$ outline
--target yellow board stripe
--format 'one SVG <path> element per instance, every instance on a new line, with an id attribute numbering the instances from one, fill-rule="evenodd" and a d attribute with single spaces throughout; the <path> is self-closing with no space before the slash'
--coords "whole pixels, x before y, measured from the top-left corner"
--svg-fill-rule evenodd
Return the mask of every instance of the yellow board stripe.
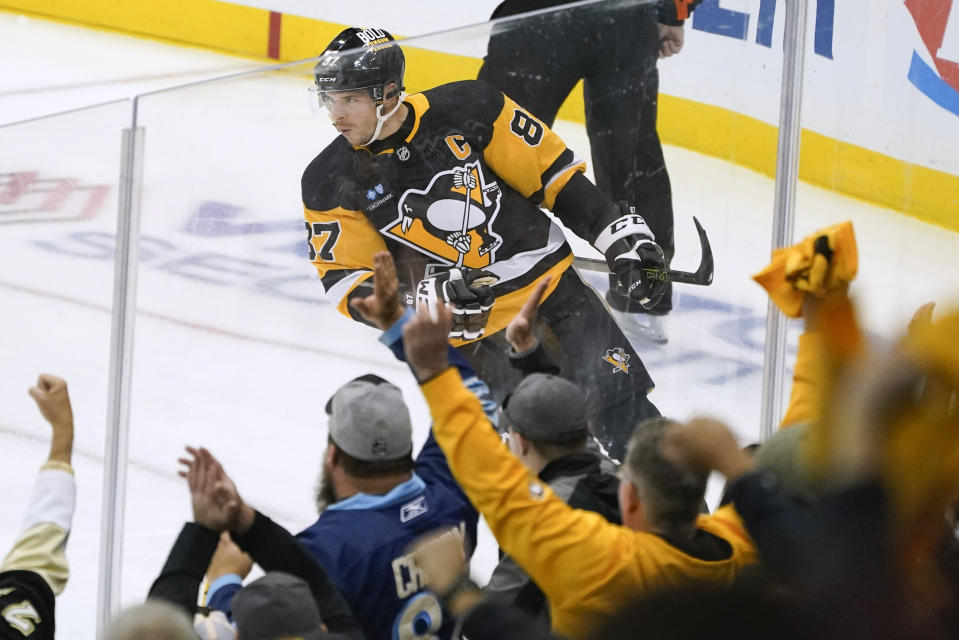
<path id="1" fill-rule="evenodd" d="M 115 0 L 0 0 L 0 10 L 17 11 L 215 49 L 265 59 L 270 46 L 270 11 L 211 0 L 138 0 L 134 3 Z M 804 129 L 802 137 L 800 178 L 813 184 L 884 206 L 954 231 L 959 231 L 959 176 L 924 167 Z M 731 110 L 664 94 L 660 96 L 658 129 L 663 142 L 731 161 L 770 176 L 775 174 L 777 127 Z M 407 90 L 412 94 L 449 81 L 475 77 L 482 60 L 407 46 Z M 283 14 L 279 44 L 279 59 L 291 61 L 313 57 L 346 26 L 292 15 Z M 581 82 L 560 110 L 558 118 L 584 123 Z"/>
<path id="2" fill-rule="evenodd" d="M 343 25 L 315 20 L 289 14 L 283 14 L 280 44 L 280 59 L 286 61 L 301 60 L 317 56 L 332 39 L 349 25 Z"/>
<path id="3" fill-rule="evenodd" d="M 0 0 L 0 9 L 22 12 L 98 27 L 125 31 L 140 35 L 169 40 L 236 53 L 266 58 L 268 50 L 269 22 L 270 11 L 210 0 L 138 0 L 131 2 L 120 0 Z"/>
<path id="4" fill-rule="evenodd" d="M 807 182 L 901 212 L 911 217 L 959 232 L 959 176 L 924 167 L 804 129 L 801 138 L 800 178 Z M 775 176 L 778 127 L 733 111 L 672 96 L 661 95 L 659 103 L 659 132 L 664 143 L 688 148 L 742 165 L 770 176 Z"/>

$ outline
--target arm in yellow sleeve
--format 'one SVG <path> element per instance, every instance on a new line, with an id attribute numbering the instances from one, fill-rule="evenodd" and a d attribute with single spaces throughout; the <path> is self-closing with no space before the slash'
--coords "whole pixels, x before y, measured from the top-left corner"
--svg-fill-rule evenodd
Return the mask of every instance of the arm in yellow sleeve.
<path id="1" fill-rule="evenodd" d="M 820 360 L 823 343 L 822 335 L 817 332 L 807 331 L 800 335 L 793 377 L 793 382 L 789 404 L 779 428 L 785 428 L 800 423 L 809 422 L 819 417 L 823 392 L 823 376 Z"/>
<path id="2" fill-rule="evenodd" d="M 493 171 L 524 197 L 545 208 L 552 209 L 557 195 L 576 172 L 585 172 L 585 161 L 575 156 L 558 135 L 507 96 L 503 96 L 504 102 L 503 108 L 494 122 L 492 137 L 483 151 L 484 160 Z"/>
<path id="3" fill-rule="evenodd" d="M 548 486 L 533 475 L 505 447 L 486 419 L 479 402 L 463 385 L 457 371 L 449 369 L 421 386 L 434 419 L 434 436 L 446 455 L 452 473 L 477 510 L 482 513 L 503 550 L 517 562 L 543 590 L 555 609 L 587 598 L 628 564 L 635 566 L 634 533 L 609 523 L 598 514 L 571 508 L 555 495 Z"/>
<path id="4" fill-rule="evenodd" d="M 363 216 L 361 212 L 348 210 L 340 207 L 327 211 L 317 211 L 304 207 L 305 222 L 310 259 L 317 270 L 327 298 L 341 313 L 358 321 L 363 321 L 361 317 L 352 313 L 348 303 L 351 296 L 363 282 L 372 277 L 373 261 L 372 257 L 375 253 L 387 250 L 382 238 Z"/>

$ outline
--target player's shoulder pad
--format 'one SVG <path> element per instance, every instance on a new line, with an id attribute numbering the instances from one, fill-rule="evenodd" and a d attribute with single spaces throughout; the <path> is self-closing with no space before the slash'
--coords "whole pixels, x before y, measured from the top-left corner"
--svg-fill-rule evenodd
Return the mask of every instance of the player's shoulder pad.
<path id="1" fill-rule="evenodd" d="M 500 91 L 488 83 L 477 80 L 463 80 L 444 84 L 423 92 L 429 101 L 431 110 L 435 109 L 437 114 L 441 113 L 451 120 L 450 124 L 462 126 L 471 125 L 491 126 L 504 107 L 504 96 Z"/>
<path id="2" fill-rule="evenodd" d="M 469 79 L 446 83 L 424 91 L 424 95 L 430 98 L 431 105 L 434 101 L 447 103 L 458 106 L 464 106 L 464 102 L 471 101 L 484 102 L 497 99 L 502 102 L 502 93 L 491 85 L 481 80 Z"/>
<path id="3" fill-rule="evenodd" d="M 353 183 L 356 175 L 356 161 L 355 154 L 364 152 L 355 150 L 344 137 L 338 134 L 334 140 L 319 154 L 311 161 L 304 171 L 301 180 L 302 201 L 308 209 L 321 211 L 330 210 L 343 205 L 345 186 Z"/>

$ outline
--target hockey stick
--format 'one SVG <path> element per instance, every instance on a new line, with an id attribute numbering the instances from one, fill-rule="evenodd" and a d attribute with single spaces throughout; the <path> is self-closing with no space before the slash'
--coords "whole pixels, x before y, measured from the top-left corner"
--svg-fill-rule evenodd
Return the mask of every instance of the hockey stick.
<path id="1" fill-rule="evenodd" d="M 454 172 L 453 176 L 454 188 L 464 187 L 466 191 L 465 204 L 463 218 L 461 227 L 461 237 L 465 237 L 468 232 L 472 189 L 477 186 L 468 164 L 464 169 L 464 173 Z M 457 248 L 459 255 L 455 267 L 458 268 L 462 266 L 465 259 L 466 254 Z"/>
<path id="2" fill-rule="evenodd" d="M 670 269 L 666 271 L 666 279 L 672 282 L 702 286 L 709 286 L 713 281 L 714 262 L 710 244 L 706 232 L 696 217 L 694 215 L 693 220 L 699 236 L 701 248 L 701 263 L 695 272 L 680 271 Z M 576 257 L 573 264 L 578 268 L 592 271 L 609 272 L 608 263 L 604 260 L 581 257 Z"/>

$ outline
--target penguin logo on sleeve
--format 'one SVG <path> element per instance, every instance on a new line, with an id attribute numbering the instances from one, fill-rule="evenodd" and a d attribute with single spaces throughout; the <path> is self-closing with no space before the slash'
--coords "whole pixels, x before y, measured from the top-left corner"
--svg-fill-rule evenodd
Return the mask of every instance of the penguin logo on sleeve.
<path id="1" fill-rule="evenodd" d="M 630 355 L 626 353 L 623 348 L 614 348 L 608 350 L 602 359 L 607 362 L 613 365 L 612 373 L 620 373 L 629 374 L 629 363 Z"/>
<path id="2" fill-rule="evenodd" d="M 493 223 L 499 211 L 502 193 L 496 181 L 487 182 L 480 161 L 474 161 L 434 175 L 425 190 L 409 189 L 398 199 L 398 217 L 381 229 L 383 233 L 448 264 L 473 268 L 487 267 L 495 261 L 496 250 L 503 244 L 503 240 L 493 229 Z"/>

